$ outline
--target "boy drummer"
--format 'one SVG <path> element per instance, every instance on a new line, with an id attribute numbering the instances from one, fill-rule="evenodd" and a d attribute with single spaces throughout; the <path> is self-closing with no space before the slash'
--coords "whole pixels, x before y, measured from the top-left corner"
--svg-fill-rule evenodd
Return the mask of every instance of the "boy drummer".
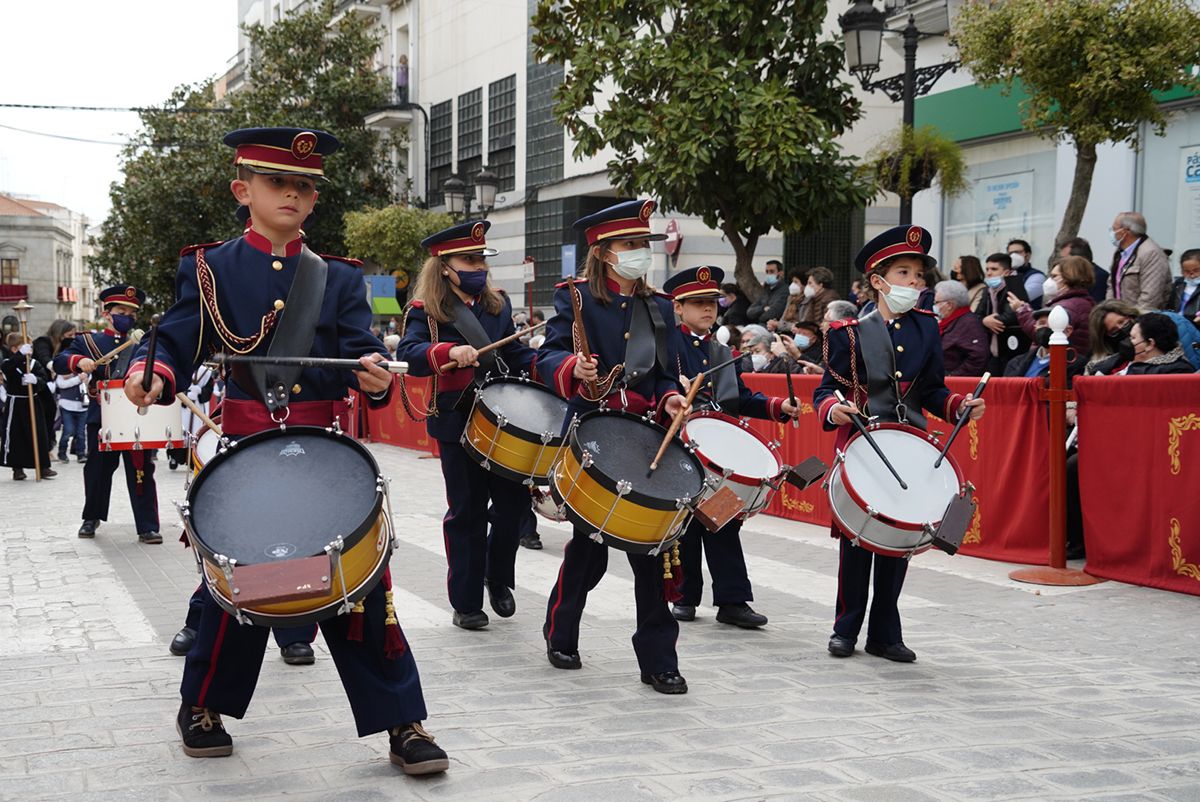
<path id="1" fill-rule="evenodd" d="M 853 430 L 850 415 L 867 414 L 879 422 L 901 422 L 925 430 L 924 409 L 952 422 L 967 413 L 975 421 L 984 415 L 984 400 L 950 393 L 945 384 L 940 333 L 933 313 L 916 307 L 920 293 L 915 287 L 925 268 L 936 264 L 928 254 L 932 241 L 931 233 L 918 226 L 895 226 L 862 247 L 854 261 L 878 301 L 878 309 L 861 318 L 832 322 L 825 341 L 826 372 L 814 394 L 814 406 L 826 430 L 837 430 L 836 448 L 845 446 Z M 907 569 L 907 559 L 876 554 L 853 543 L 834 526 L 832 536 L 841 537 L 836 618 L 827 650 L 836 657 L 851 657 L 865 616 L 874 560 L 874 589 L 865 648 L 868 654 L 899 662 L 913 662 L 917 655 L 904 645 L 897 604 Z M 833 392 L 840 389 L 849 403 L 840 403 Z"/>
<path id="2" fill-rule="evenodd" d="M 316 180 L 323 178 L 323 159 L 339 148 L 339 141 L 328 133 L 286 127 L 234 130 L 223 141 L 236 149 L 237 174 L 230 187 L 237 201 L 250 209 L 250 222 L 243 236 L 229 242 L 185 248 L 177 277 L 177 302 L 161 319 L 151 390 L 142 392 L 145 348 L 130 369 L 125 391 L 134 404 L 168 403 L 184 380 L 215 350 L 261 354 L 277 339 L 297 356 L 358 357 L 361 367 L 351 373 L 305 369 L 297 377 L 267 382 L 235 371 L 228 383 L 222 425 L 227 436 L 238 437 L 269 429 L 285 419 L 289 425 L 328 426 L 339 420 L 345 429 L 347 389 L 361 389 L 374 407 L 386 404 L 392 388 L 391 375 L 375 363 L 386 358 L 383 344 L 370 331 L 371 315 L 356 265 L 337 257 L 317 257 L 303 245 L 301 225 L 312 211 L 318 195 Z M 446 771 L 448 757 L 421 725 L 426 710 L 415 660 L 395 625 L 387 577 L 364 598 L 361 634 L 349 625 L 354 613 L 321 621 L 321 628 L 351 704 L 359 736 L 385 731 L 390 733 L 390 760 L 410 775 Z M 220 721 L 223 713 L 240 719 L 247 710 L 261 668 L 268 628 L 239 624 L 224 612 L 206 590 L 198 638 L 186 659 L 177 724 L 186 754 L 197 758 L 231 755 L 233 742 Z M 320 300 L 289 312 L 310 325 L 288 324 L 284 310 L 294 284 Z"/>
<path id="3" fill-rule="evenodd" d="M 718 609 L 716 621 L 747 629 L 761 627 L 767 623 L 767 617 L 753 610 L 748 603 L 753 597 L 739 535 L 743 521 L 735 518 L 714 534 L 694 518 L 679 542 L 683 572 L 682 597 L 672 608 L 673 617 L 681 621 L 693 621 L 702 595 L 701 553 L 705 552 L 713 584 L 713 603 Z M 679 368 L 683 378 L 693 379 L 700 373 L 729 359 L 732 353 L 709 334 L 716 318 L 724 273 L 719 267 L 702 266 L 683 271 L 666 281 L 662 289 L 672 297 L 684 343 L 679 356 Z M 742 380 L 739 364 L 735 363 L 703 379 L 704 384 L 693 403 L 694 408 L 715 408 L 734 416 L 741 415 L 784 422 L 799 412 L 789 400 L 749 391 Z"/>

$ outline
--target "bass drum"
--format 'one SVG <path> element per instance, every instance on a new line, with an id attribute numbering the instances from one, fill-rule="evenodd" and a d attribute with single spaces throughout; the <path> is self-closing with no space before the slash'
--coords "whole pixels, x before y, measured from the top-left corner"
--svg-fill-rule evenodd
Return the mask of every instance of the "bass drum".
<path id="1" fill-rule="evenodd" d="M 351 436 L 317 427 L 291 426 L 250 435 L 217 452 L 191 483 L 182 512 L 186 532 L 200 562 L 205 583 L 216 601 L 229 613 L 259 625 L 278 627 L 308 625 L 337 615 L 362 598 L 381 580 L 393 547 L 386 484 L 371 453 Z"/>
<path id="2" fill-rule="evenodd" d="M 528 379 L 500 377 L 488 381 L 476 391 L 475 401 L 460 441 L 469 456 L 485 468 L 511 480 L 529 485 L 546 484 L 552 466 L 557 459 L 564 440 L 561 432 L 567 412 L 566 402 L 546 388 Z"/>
<path id="3" fill-rule="evenodd" d="M 679 538 L 704 487 L 704 470 L 699 460 L 676 439 L 671 442 L 653 474 L 648 470 L 667 430 L 630 413 L 596 409 L 581 416 L 571 428 L 561 458 L 551 473 L 551 490 L 554 501 L 575 526 L 611 546 L 636 554 L 657 554 Z"/>

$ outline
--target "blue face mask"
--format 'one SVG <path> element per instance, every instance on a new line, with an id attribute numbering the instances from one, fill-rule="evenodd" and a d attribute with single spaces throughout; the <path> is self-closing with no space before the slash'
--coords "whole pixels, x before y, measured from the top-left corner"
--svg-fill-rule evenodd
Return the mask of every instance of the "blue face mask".
<path id="1" fill-rule="evenodd" d="M 812 342 L 811 338 L 809 336 L 802 334 L 796 334 L 793 339 L 796 346 L 802 351 L 806 350 L 811 346 Z"/>
<path id="2" fill-rule="evenodd" d="M 1003 277 L 988 277 L 984 279 L 987 286 L 992 289 L 997 289 L 1003 285 L 1004 281 Z"/>
<path id="3" fill-rule="evenodd" d="M 764 280 L 764 284 L 768 287 L 774 287 L 778 282 L 779 278 L 779 274 L 767 274 Z"/>
<path id="4" fill-rule="evenodd" d="M 454 270 L 459 280 L 459 289 L 470 297 L 478 297 L 485 289 L 487 284 L 488 274 L 488 270 L 472 271 L 466 271 Z"/>
<path id="5" fill-rule="evenodd" d="M 130 315 L 118 314 L 111 314 L 113 329 L 122 334 L 129 332 L 133 325 L 134 321 L 134 317 Z"/>
<path id="6" fill-rule="evenodd" d="M 1200 285 L 1200 277 L 1196 277 L 1194 278 L 1185 278 L 1185 284 L 1191 288 L 1195 288 Z"/>

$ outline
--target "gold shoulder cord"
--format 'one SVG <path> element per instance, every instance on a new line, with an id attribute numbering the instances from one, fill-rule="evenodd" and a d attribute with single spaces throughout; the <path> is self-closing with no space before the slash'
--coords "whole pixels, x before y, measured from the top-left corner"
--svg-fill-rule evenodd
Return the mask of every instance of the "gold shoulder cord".
<path id="1" fill-rule="evenodd" d="M 572 335 L 574 354 L 584 353 L 589 359 L 591 355 L 586 336 L 585 323 L 583 319 L 582 300 L 581 295 L 575 284 L 571 282 L 568 286 L 571 297 L 574 316 L 572 326 Z M 582 398 L 590 402 L 599 402 L 604 400 L 613 390 L 614 385 L 624 369 L 624 362 L 612 368 L 606 376 L 599 378 L 596 383 L 597 393 L 596 397 L 589 397 L 586 382 L 581 385 L 579 392 Z"/>
<path id="2" fill-rule="evenodd" d="M 856 337 L 853 327 L 845 327 L 849 343 L 851 374 L 852 379 L 848 380 L 837 373 L 832 367 L 829 360 L 829 334 L 822 339 L 822 356 L 827 371 L 841 384 L 849 389 L 851 402 L 859 407 L 859 395 L 862 394 L 864 403 L 868 395 L 860 387 L 857 369 L 857 358 Z"/>
<path id="3" fill-rule="evenodd" d="M 429 417 L 437 416 L 436 400 L 437 396 L 437 375 L 436 370 L 431 377 L 429 398 L 425 408 L 421 410 L 423 417 L 418 417 L 413 411 L 412 405 L 406 391 L 405 374 L 399 374 L 398 381 L 402 402 L 406 413 L 411 420 L 418 423 L 425 421 Z M 427 313 L 426 316 L 432 347 L 438 344 L 437 322 Z M 412 308 L 411 302 L 405 310 L 400 331 L 401 338 L 403 338 L 407 329 L 409 315 Z"/>
<path id="4" fill-rule="evenodd" d="M 204 250 L 199 248 L 196 252 L 196 273 L 202 301 L 201 328 L 201 336 L 198 341 L 196 354 L 198 358 L 201 349 L 204 312 L 208 314 L 218 335 L 226 347 L 237 354 L 246 354 L 258 347 L 277 321 L 278 310 L 273 309 L 261 318 L 259 332 L 249 337 L 243 337 L 234 333 L 223 320 L 219 309 L 215 276 L 204 258 Z"/>

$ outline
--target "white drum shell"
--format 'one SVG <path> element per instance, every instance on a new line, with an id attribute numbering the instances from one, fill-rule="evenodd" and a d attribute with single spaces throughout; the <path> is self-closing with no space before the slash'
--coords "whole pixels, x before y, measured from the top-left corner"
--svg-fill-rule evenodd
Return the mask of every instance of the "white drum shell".
<path id="1" fill-rule="evenodd" d="M 213 429 L 205 428 L 198 436 L 193 447 L 193 454 L 197 469 L 201 468 L 213 459 L 217 453 L 220 443 L 220 437 Z"/>
<path id="2" fill-rule="evenodd" d="M 703 498 L 708 498 L 726 486 L 743 501 L 743 510 L 737 517 L 744 520 L 762 511 L 768 506 L 775 491 L 772 485 L 782 471 L 783 465 L 777 449 L 762 440 L 745 421 L 721 414 L 699 413 L 684 424 L 684 439 L 696 447 L 695 452 L 705 467 L 707 482 Z M 706 451 L 705 440 L 710 446 Z"/>
<path id="3" fill-rule="evenodd" d="M 124 396 L 124 379 L 100 381 L 97 386 L 97 398 L 101 412 L 101 424 L 98 434 L 98 446 L 101 451 L 137 450 L 167 448 L 181 448 L 185 445 L 180 404 L 177 399 L 170 405 L 152 405 L 145 409 L 145 414 L 139 414 L 138 408 Z"/>

